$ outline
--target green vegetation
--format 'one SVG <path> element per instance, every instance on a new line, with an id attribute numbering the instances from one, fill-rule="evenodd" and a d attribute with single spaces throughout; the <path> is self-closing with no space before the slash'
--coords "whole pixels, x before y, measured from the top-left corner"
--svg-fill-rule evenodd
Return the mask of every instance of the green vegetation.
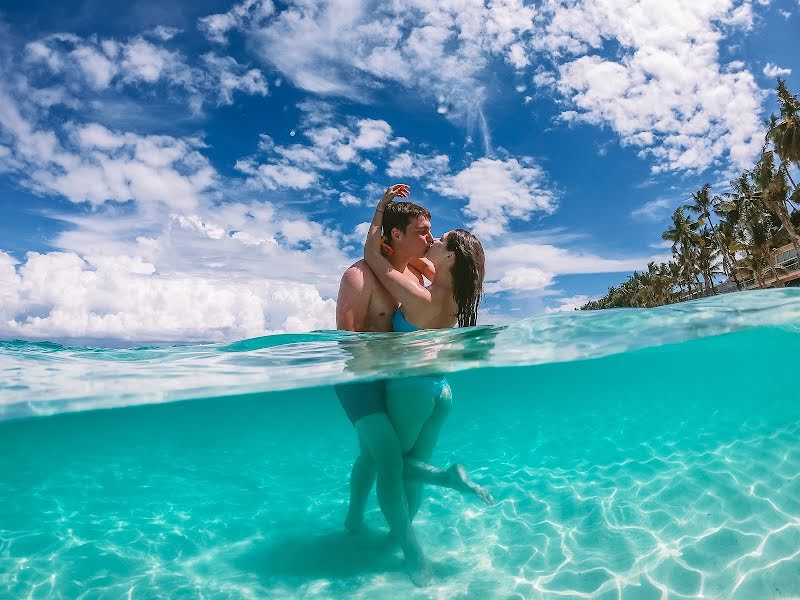
<path id="1" fill-rule="evenodd" d="M 626 281 L 617 287 L 611 287 L 606 295 L 581 307 L 585 310 L 625 307 L 648 308 L 719 293 L 721 284 L 715 284 L 715 276 L 726 275 L 726 291 L 753 286 L 764 288 L 785 270 L 772 260 L 775 249 L 790 244 L 800 257 L 800 212 L 796 206 L 800 201 L 800 189 L 791 176 L 790 166 L 800 167 L 800 100 L 789 92 L 784 81 L 778 80 L 777 94 L 780 105 L 780 116 L 771 115 L 764 145 L 756 165 L 730 182 L 730 189 L 721 195 L 712 195 L 709 183 L 691 195 L 690 202 L 676 209 L 672 216 L 672 223 L 662 235 L 663 240 L 672 242 L 672 260 L 657 265 L 651 261 L 646 272 L 636 272 Z"/>

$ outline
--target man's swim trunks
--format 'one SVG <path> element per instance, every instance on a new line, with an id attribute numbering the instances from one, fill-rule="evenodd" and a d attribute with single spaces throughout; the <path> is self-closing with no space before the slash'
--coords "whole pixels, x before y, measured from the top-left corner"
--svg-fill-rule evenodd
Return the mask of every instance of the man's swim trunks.
<path id="1" fill-rule="evenodd" d="M 335 385 L 335 390 L 341 404 L 350 421 L 354 424 L 363 417 L 373 414 L 386 412 L 386 380 L 381 380 L 367 381 Z"/>

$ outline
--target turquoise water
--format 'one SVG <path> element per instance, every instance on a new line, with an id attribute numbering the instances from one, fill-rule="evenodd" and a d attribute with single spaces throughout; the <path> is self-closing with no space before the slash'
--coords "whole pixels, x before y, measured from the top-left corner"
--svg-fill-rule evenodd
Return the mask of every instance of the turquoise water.
<path id="1" fill-rule="evenodd" d="M 262 338 L 228 344 L 120 349 L 75 348 L 46 343 L 0 342 L 0 598 L 422 598 L 783 599 L 800 597 L 800 410 L 797 369 L 800 352 L 800 290 L 776 290 L 730 295 L 658 309 L 544 315 L 507 326 L 401 335 L 359 335 L 330 332 Z M 433 585 L 420 591 L 404 575 L 401 553 L 384 542 L 386 528 L 373 495 L 368 508 L 369 535 L 354 536 L 343 533 L 350 470 L 358 445 L 330 385 L 336 381 L 447 371 L 455 403 L 431 462 L 442 467 L 457 461 L 493 493 L 497 503 L 487 507 L 448 489 L 429 489 L 414 528 L 437 573 Z"/>

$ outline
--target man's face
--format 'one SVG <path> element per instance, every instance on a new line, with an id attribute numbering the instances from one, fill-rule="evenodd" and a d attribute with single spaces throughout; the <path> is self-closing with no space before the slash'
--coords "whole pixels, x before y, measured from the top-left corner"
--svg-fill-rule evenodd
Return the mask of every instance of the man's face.
<path id="1" fill-rule="evenodd" d="M 431 225 L 429 220 L 422 215 L 416 219 L 411 221 L 408 226 L 405 233 L 394 237 L 393 244 L 396 250 L 417 258 L 424 257 L 429 247 L 433 242 L 433 238 L 431 232 Z"/>

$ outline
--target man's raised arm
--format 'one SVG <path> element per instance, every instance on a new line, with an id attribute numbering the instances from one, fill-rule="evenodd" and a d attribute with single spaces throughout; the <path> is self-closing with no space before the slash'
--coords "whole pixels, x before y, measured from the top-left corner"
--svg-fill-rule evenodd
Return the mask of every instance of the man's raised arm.
<path id="1" fill-rule="evenodd" d="M 336 308 L 336 321 L 337 329 L 349 331 L 365 331 L 367 312 L 370 300 L 371 290 L 365 277 L 363 270 L 354 265 L 347 269 L 341 279 Z"/>

